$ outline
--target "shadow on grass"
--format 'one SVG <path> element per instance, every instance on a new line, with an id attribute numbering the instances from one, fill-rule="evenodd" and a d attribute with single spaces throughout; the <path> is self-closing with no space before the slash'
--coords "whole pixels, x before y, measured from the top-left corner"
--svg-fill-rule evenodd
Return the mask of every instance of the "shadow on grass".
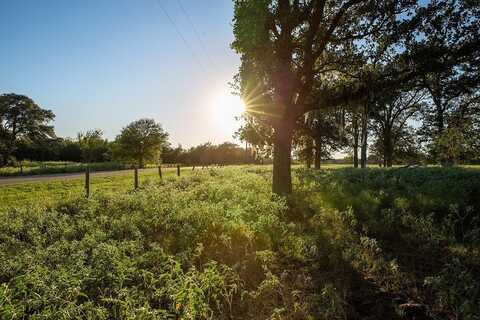
<path id="1" fill-rule="evenodd" d="M 297 207 L 311 207 L 300 211 L 307 212 L 327 208 L 340 211 L 344 216 L 346 224 L 354 236 L 349 236 L 347 231 L 332 238 L 337 242 L 344 242 L 342 250 L 349 245 L 352 253 L 346 261 L 355 267 L 351 277 L 351 286 L 347 300 L 354 310 L 351 318 L 370 319 L 400 318 L 405 319 L 429 319 L 428 315 L 444 318 L 473 316 L 479 312 L 479 295 L 480 285 L 479 260 L 480 227 L 478 216 L 480 205 L 480 171 L 457 168 L 446 169 L 438 168 L 413 168 L 415 169 L 324 170 L 318 171 L 307 170 L 298 172 L 299 184 Z"/>

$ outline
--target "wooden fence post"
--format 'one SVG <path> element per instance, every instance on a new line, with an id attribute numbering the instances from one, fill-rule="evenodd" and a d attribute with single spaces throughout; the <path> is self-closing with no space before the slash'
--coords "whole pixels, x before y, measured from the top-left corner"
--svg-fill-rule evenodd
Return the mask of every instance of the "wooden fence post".
<path id="1" fill-rule="evenodd" d="M 180 166 L 178 163 L 177 168 L 177 176 L 180 176 Z"/>
<path id="2" fill-rule="evenodd" d="M 90 169 L 87 165 L 85 172 L 85 185 L 86 197 L 89 198 L 90 194 Z"/>
<path id="3" fill-rule="evenodd" d="M 162 172 L 161 165 L 159 165 L 158 168 L 159 177 L 162 181 Z"/>
<path id="4" fill-rule="evenodd" d="M 138 189 L 138 166 L 135 166 L 134 169 L 134 186 L 135 190 Z"/>

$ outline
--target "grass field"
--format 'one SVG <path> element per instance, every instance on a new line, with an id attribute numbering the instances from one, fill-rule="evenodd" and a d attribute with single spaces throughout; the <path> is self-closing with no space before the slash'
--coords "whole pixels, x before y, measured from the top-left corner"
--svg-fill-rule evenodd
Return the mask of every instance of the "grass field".
<path id="1" fill-rule="evenodd" d="M 22 184 L 7 186 L 0 186 L 0 207 L 22 206 L 41 205 L 52 205 L 61 200 L 63 201 L 85 196 L 85 181 L 83 177 L 81 178 L 56 181 L 42 182 L 31 182 Z M 132 191 L 134 187 L 133 170 L 125 170 L 122 174 L 109 177 L 99 177 L 91 176 L 91 195 L 99 194 L 122 193 Z M 157 169 L 139 170 L 139 185 L 147 183 L 160 181 Z M 162 168 L 162 176 L 166 179 L 176 177 L 176 168 Z M 181 172 L 182 176 L 188 175 L 192 172 L 191 167 L 184 167 Z"/>
<path id="2" fill-rule="evenodd" d="M 50 174 L 67 173 L 84 172 L 87 166 L 93 171 L 107 171 L 124 169 L 126 166 L 120 163 L 110 162 L 84 164 L 86 163 L 64 162 L 47 161 L 49 162 L 23 162 L 21 167 L 20 165 L 13 167 L 4 167 L 0 168 L 0 177 L 7 177 L 22 176 L 35 175 Z"/>
<path id="3" fill-rule="evenodd" d="M 0 207 L 38 205 L 36 204 L 52 205 L 60 200 L 73 199 L 81 197 L 85 194 L 85 183 L 83 178 L 71 180 L 44 182 L 34 182 L 10 186 L 0 186 Z M 121 175 L 117 175 L 110 177 L 91 177 L 91 194 L 123 192 L 133 191 L 133 170 L 127 170 Z M 140 170 L 139 179 L 140 184 L 154 182 L 159 180 L 158 172 L 154 169 L 150 170 Z M 176 168 L 162 168 L 164 178 L 172 178 L 176 176 Z M 351 167 L 348 165 L 337 164 L 333 165 L 325 165 L 324 169 L 337 169 Z M 181 171 L 183 176 L 191 174 L 192 167 L 182 167 Z M 271 166 L 264 166 L 265 170 L 270 170 Z M 298 164 L 294 169 L 302 168 Z M 196 170 L 202 170 L 197 167 Z"/>
<path id="4" fill-rule="evenodd" d="M 246 166 L 184 171 L 179 179 L 171 169 L 161 183 L 154 172 L 141 176 L 141 188 L 134 192 L 132 175 L 92 180 L 93 195 L 89 200 L 81 196 L 83 181 L 36 183 L 0 188 L 1 201 L 7 204 L 0 211 L 0 319 L 15 319 L 313 319 L 477 319 L 480 311 L 480 170 L 464 168 L 420 168 L 366 169 L 307 170 L 294 167 L 294 194 L 288 199 L 278 198 L 270 193 L 271 166 Z"/>

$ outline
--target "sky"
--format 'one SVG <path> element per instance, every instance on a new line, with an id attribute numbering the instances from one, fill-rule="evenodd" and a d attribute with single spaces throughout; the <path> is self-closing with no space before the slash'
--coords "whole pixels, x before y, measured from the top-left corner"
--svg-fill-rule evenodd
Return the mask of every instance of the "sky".
<path id="1" fill-rule="evenodd" d="M 0 0 L 0 93 L 14 93 L 27 95 L 43 108 L 50 109 L 57 115 L 54 124 L 57 135 L 63 137 L 75 137 L 78 132 L 93 129 L 102 129 L 107 138 L 112 139 L 130 122 L 145 117 L 157 120 L 170 135 L 171 142 L 175 145 L 179 143 L 187 147 L 206 142 L 220 143 L 233 140 L 232 133 L 238 125 L 233 118 L 238 111 L 237 100 L 229 95 L 230 89 L 228 84 L 237 71 L 240 59 L 230 47 L 233 37 L 231 24 L 234 6 L 230 0 Z"/>

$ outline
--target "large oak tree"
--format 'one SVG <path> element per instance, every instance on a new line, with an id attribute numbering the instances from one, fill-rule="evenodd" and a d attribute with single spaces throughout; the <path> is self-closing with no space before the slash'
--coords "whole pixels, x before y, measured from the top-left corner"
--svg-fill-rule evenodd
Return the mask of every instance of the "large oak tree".
<path id="1" fill-rule="evenodd" d="M 246 101 L 249 112 L 267 118 L 274 131 L 273 192 L 283 195 L 291 194 L 291 162 L 292 140 L 298 118 L 309 111 L 343 104 L 357 95 L 362 95 L 362 91 L 343 85 L 345 76 L 342 70 L 350 67 L 350 61 L 342 58 L 353 51 L 352 48 L 360 48 L 369 40 L 395 25 L 396 18 L 401 15 L 404 6 L 409 5 L 409 1 L 382 0 L 235 0 L 234 29 L 235 40 L 231 46 L 241 55 L 241 65 L 238 77 L 242 95 Z"/>

